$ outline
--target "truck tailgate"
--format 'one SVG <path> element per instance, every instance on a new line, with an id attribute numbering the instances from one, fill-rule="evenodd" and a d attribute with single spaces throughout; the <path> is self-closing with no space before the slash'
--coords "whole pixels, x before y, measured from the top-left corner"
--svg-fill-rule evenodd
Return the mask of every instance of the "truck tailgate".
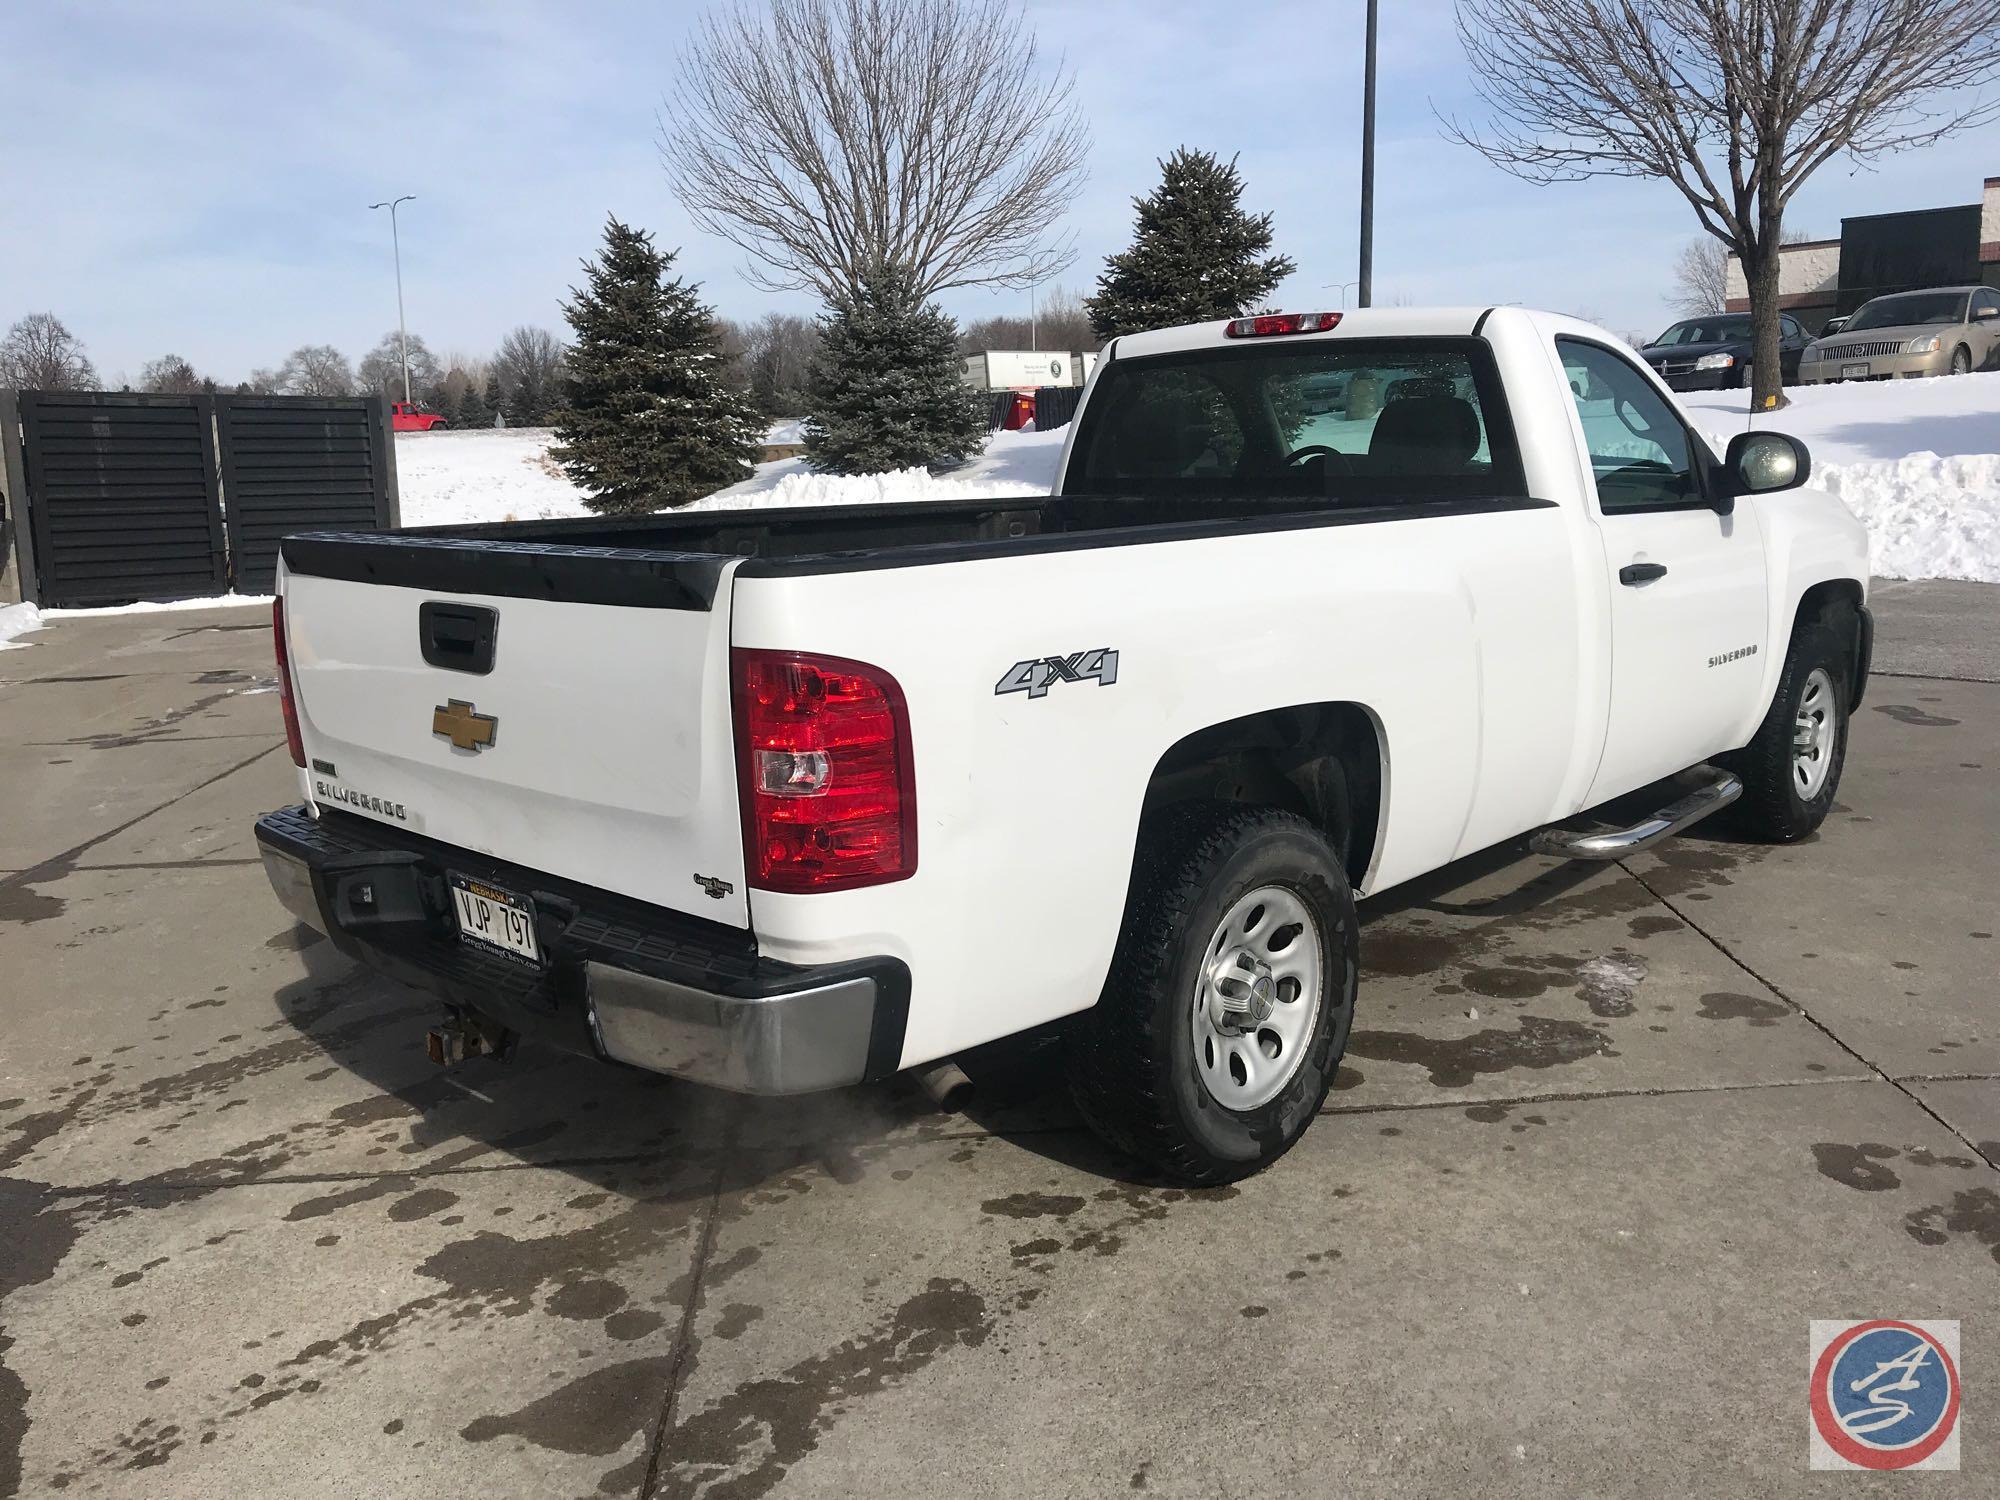
<path id="1" fill-rule="evenodd" d="M 587 569 L 628 567 L 632 555 L 569 549 L 559 570 L 523 571 L 504 543 L 491 549 L 502 566 L 482 570 L 476 543 L 436 554 L 386 538 L 288 540 L 283 578 L 287 643 L 313 802 L 398 824 L 435 840 L 706 919 L 748 927 L 743 848 L 736 782 L 729 669 L 729 567 L 708 559 L 704 589 L 607 586 Z M 467 585 L 522 592 L 472 592 Z"/>

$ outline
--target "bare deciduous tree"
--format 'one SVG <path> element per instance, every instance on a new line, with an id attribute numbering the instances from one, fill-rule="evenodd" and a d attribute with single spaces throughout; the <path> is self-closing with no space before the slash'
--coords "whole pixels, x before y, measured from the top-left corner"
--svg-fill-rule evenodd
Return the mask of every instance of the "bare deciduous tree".
<path id="1" fill-rule="evenodd" d="M 0 387 L 27 390 L 81 390 L 95 388 L 99 378 L 81 343 L 53 313 L 35 313 L 16 321 L 0 345 Z"/>
<path id="2" fill-rule="evenodd" d="M 996 315 L 965 324 L 960 331 L 960 348 L 968 354 L 993 349 L 1039 349 L 1070 352 L 1097 350 L 1102 341 L 1095 335 L 1084 300 L 1062 288 L 1056 288 L 1042 295 L 1032 317 L 1026 314 Z"/>
<path id="3" fill-rule="evenodd" d="M 559 339 L 546 329 L 526 325 L 515 328 L 504 337 L 492 366 L 500 384 L 503 409 L 510 424 L 531 426 L 549 423 L 559 399 L 565 348 Z"/>
<path id="4" fill-rule="evenodd" d="M 1082 184 L 1089 137 L 1073 100 L 1073 76 L 1058 67 L 1045 76 L 1032 35 L 1015 0 L 771 0 L 767 11 L 745 7 L 711 15 L 681 62 L 678 86 L 661 124 L 660 145 L 667 172 L 693 221 L 749 253 L 749 279 L 766 290 L 811 289 L 827 299 L 853 295 L 870 267 L 887 264 L 909 269 L 922 299 L 964 285 L 1030 286 L 1068 265 L 1074 251 L 1050 237 Z"/>
<path id="5" fill-rule="evenodd" d="M 276 375 L 276 386 L 281 394 L 316 396 L 347 396 L 355 393 L 355 376 L 344 355 L 331 345 L 307 345 L 294 350 L 285 360 Z"/>
<path id="6" fill-rule="evenodd" d="M 1977 91 L 2000 74 L 2000 0 L 1458 0 L 1458 27 L 1476 85 L 1493 118 L 1485 129 L 1448 125 L 1448 133 L 1507 171 L 1542 184 L 1605 175 L 1659 178 L 1686 197 L 1703 228 L 1738 255 L 1748 280 L 1754 325 L 1754 405 L 1780 404 L 1778 273 L 1784 210 L 1802 183 L 1837 154 L 1868 162 L 1992 119 L 2000 106 Z"/>
<path id="7" fill-rule="evenodd" d="M 397 330 L 386 332 L 373 350 L 363 357 L 356 369 L 355 378 L 362 392 L 379 393 L 392 400 L 404 398 L 403 341 Z M 412 334 L 407 337 L 409 391 L 420 400 L 441 385 L 445 373 L 444 368 L 420 335 Z"/>
<path id="8" fill-rule="evenodd" d="M 1726 299 L 1728 251 L 1722 243 L 1711 236 L 1688 241 L 1677 256 L 1673 267 L 1671 289 L 1665 299 L 1682 314 L 1695 315 L 1722 310 Z"/>
<path id="9" fill-rule="evenodd" d="M 203 392 L 205 382 L 189 361 L 179 355 L 168 354 L 147 363 L 142 369 L 139 388 L 146 393 L 188 395 Z"/>
<path id="10" fill-rule="evenodd" d="M 820 330 L 812 320 L 793 314 L 771 313 L 747 330 L 747 371 L 751 398 L 766 418 L 787 419 L 802 417 L 808 412 L 811 365 L 821 346 Z"/>

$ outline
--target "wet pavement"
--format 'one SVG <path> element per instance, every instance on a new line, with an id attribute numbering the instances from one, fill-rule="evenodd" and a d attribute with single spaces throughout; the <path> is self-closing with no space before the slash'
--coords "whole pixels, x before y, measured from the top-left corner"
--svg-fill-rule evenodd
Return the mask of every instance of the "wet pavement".
<path id="1" fill-rule="evenodd" d="M 1617 866 L 1566 866 L 1506 848 L 1364 905 L 1362 1010 L 1328 1114 L 1277 1168 L 1231 1189 L 1189 1193 L 1152 1184 L 1078 1128 L 1046 1048 L 987 1058 L 971 1110 L 942 1116 L 905 1083 L 798 1101 L 746 1101 L 534 1050 L 440 1074 L 421 1051 L 430 1002 L 352 967 L 271 900 L 249 834 L 255 814 L 292 799 L 261 616 L 248 608 L 65 622 L 0 658 L 0 1495 L 410 1495 L 1797 1494 L 1807 1489 L 1803 1370 L 1808 1318 L 1962 1318 L 1965 1472 L 1932 1482 L 1957 1494 L 2000 1494 L 2000 1297 L 2000 708 L 1999 593 L 1900 585 L 1881 594 L 1884 672 L 1857 722 L 1838 811 L 1815 840 L 1781 851 L 1692 836 Z M 1857 1494 L 1900 1482 L 1848 1475 Z"/>

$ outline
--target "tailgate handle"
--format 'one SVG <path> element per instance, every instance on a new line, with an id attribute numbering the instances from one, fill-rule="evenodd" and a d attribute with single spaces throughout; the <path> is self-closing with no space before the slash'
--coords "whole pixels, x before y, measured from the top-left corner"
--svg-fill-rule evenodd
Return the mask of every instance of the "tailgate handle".
<path id="1" fill-rule="evenodd" d="M 425 662 L 437 667 L 479 675 L 490 673 L 494 664 L 498 617 L 494 608 L 428 600 L 419 606 L 420 645 Z"/>

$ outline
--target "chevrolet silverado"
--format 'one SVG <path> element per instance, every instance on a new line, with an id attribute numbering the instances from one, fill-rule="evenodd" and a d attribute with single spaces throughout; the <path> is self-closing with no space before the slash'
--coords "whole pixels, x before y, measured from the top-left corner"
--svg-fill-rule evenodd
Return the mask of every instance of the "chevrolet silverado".
<path id="1" fill-rule="evenodd" d="M 786 1094 L 874 1080 L 1053 1022 L 1081 1111 L 1108 1139 L 1185 1182 L 1221 1183 L 1275 1160 L 1308 1128 L 1331 1085 L 1354 1015 L 1360 944 L 1354 903 L 1506 840 L 1569 858 L 1619 858 L 1723 809 L 1750 837 L 1797 841 L 1827 815 L 1870 659 L 1866 533 L 1838 499 L 1810 488 L 1805 448 L 1776 431 L 1740 433 L 1718 458 L 1647 363 L 1594 326 L 1517 307 L 1264 315 L 1118 338 L 1098 362 L 1066 440 L 1054 493 L 1010 499 L 658 516 L 287 538 L 274 621 L 286 729 L 303 799 L 256 828 L 277 897 L 352 957 L 442 999 L 434 1056 L 508 1050 L 523 1034 L 611 1061 L 737 1090 Z M 1637 823 L 1566 827 L 1616 797 L 1664 784 Z"/>

